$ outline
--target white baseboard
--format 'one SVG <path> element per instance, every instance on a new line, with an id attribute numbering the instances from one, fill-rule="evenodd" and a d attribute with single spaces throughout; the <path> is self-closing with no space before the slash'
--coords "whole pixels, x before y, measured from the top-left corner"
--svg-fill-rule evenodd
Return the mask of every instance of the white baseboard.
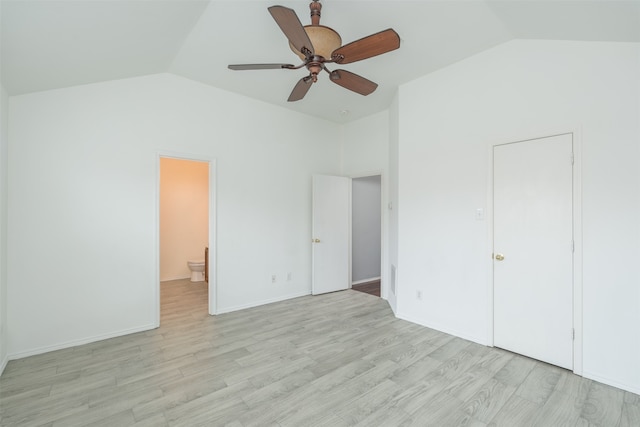
<path id="1" fill-rule="evenodd" d="M 287 300 L 304 296 L 312 295 L 310 291 L 311 290 L 297 293 L 269 299 L 236 306 L 222 308 L 218 308 L 217 314 L 227 313 L 260 306 L 273 303 Z"/>
<path id="2" fill-rule="evenodd" d="M 55 345 L 42 347 L 16 353 L 8 354 L 8 360 L 14 360 L 49 352 L 78 346 L 94 342 L 118 337 L 135 333 L 147 331 L 156 328 L 156 325 L 146 325 L 140 327 L 123 330 L 107 334 L 94 336 L 76 340 L 69 341 Z"/>
<path id="3" fill-rule="evenodd" d="M 42 347 L 20 352 L 10 354 L 6 357 L 2 367 L 3 370 L 9 360 L 14 360 L 45 353 L 86 344 L 107 339 L 150 330 L 155 329 L 158 325 L 151 324 L 139 327 L 102 335 L 89 337 L 77 340 L 70 341 L 50 346 Z M 307 296 L 311 294 L 310 290 L 305 291 L 241 305 L 219 309 L 217 314 L 221 314 L 264 305 L 304 296 Z"/>
<path id="4" fill-rule="evenodd" d="M 479 344 L 487 346 L 488 344 L 485 337 L 482 339 L 478 337 L 467 334 L 447 327 L 443 327 L 438 324 L 413 317 L 405 315 L 401 313 L 397 313 L 396 316 L 398 318 L 404 320 L 423 326 L 451 335 L 473 342 Z"/>
<path id="5" fill-rule="evenodd" d="M 190 279 L 191 276 L 189 275 L 184 277 L 167 278 L 163 278 L 160 280 L 161 282 L 172 281 L 179 280 Z"/>
<path id="6" fill-rule="evenodd" d="M 376 276 L 378 277 L 374 277 L 366 279 L 356 281 L 352 281 L 351 284 L 352 286 L 364 283 L 371 282 L 379 280 L 381 280 L 381 276 Z"/>
<path id="7" fill-rule="evenodd" d="M 405 316 L 400 313 L 396 313 L 397 318 L 427 327 L 433 329 L 483 345 L 488 345 L 488 343 L 477 337 L 471 336 L 449 328 L 444 328 L 439 325 L 428 322 L 421 319 L 414 318 L 410 316 Z M 586 371 L 583 371 L 583 377 L 623 390 L 636 394 L 640 394 L 640 385 L 632 385 L 614 380 L 610 378 L 594 373 Z"/>
<path id="8" fill-rule="evenodd" d="M 6 355 L 2 361 L 1 360 L 0 367 L 0 376 L 1 376 L 5 369 L 9 360 L 8 354 L 7 357 Z"/>
<path id="9" fill-rule="evenodd" d="M 596 374 L 591 372 L 583 371 L 583 377 L 620 389 L 625 390 L 632 393 L 640 395 L 640 385 L 632 385 L 613 380 L 607 377 Z"/>

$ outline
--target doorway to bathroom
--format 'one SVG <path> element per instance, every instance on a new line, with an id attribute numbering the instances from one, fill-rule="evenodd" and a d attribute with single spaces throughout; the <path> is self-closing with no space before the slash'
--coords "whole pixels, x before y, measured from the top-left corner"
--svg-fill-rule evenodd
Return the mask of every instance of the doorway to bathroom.
<path id="1" fill-rule="evenodd" d="M 164 320 L 189 314 L 205 316 L 214 312 L 212 285 L 215 274 L 210 262 L 214 247 L 213 242 L 213 184 L 213 164 L 212 160 L 160 155 L 158 163 L 158 231 L 158 273 L 159 277 L 158 300 L 158 325 Z"/>

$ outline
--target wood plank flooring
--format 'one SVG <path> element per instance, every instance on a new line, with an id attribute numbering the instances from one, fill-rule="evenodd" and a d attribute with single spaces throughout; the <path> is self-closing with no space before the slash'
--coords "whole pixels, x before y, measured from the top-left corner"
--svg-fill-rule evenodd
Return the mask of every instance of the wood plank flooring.
<path id="1" fill-rule="evenodd" d="M 352 290 L 367 293 L 376 296 L 381 297 L 381 291 L 380 287 L 381 285 L 380 280 L 376 280 L 369 282 L 363 283 L 356 285 L 352 285 Z"/>
<path id="2" fill-rule="evenodd" d="M 640 425 L 640 396 L 578 377 L 568 371 L 501 350 L 485 347 L 395 318 L 385 300 L 352 290 L 319 296 L 305 297 L 213 317 L 207 315 L 206 284 L 183 281 L 163 282 L 161 328 L 9 362 L 0 382 L 0 425 L 5 426 L 198 426 L 427 426 L 611 426 L 628 427 Z"/>

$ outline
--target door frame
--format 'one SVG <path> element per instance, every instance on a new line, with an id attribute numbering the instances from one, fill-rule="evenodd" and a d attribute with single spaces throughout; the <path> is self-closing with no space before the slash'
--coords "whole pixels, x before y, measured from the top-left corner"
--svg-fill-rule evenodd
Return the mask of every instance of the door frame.
<path id="1" fill-rule="evenodd" d="M 363 178 L 373 176 L 380 176 L 380 190 L 381 206 L 380 204 L 381 218 L 380 224 L 381 232 L 381 243 L 380 264 L 381 268 L 380 275 L 380 284 L 381 298 L 388 300 L 387 277 L 386 247 L 387 243 L 386 234 L 385 230 L 387 229 L 388 215 L 387 209 L 385 209 L 386 203 L 386 177 L 384 171 L 380 170 L 349 175 L 348 176 L 352 180 L 356 178 Z M 349 222 L 350 222 L 349 233 L 350 244 L 351 248 L 349 252 L 349 263 L 350 287 L 351 289 L 353 251 L 352 238 L 353 233 L 351 221 L 352 221 L 352 215 L 350 215 Z M 350 206 L 353 207 L 352 201 Z"/>
<path id="2" fill-rule="evenodd" d="M 516 136 L 488 143 L 488 169 L 486 210 L 488 245 L 487 265 L 488 277 L 487 285 L 488 303 L 487 321 L 488 329 L 487 334 L 489 346 L 494 347 L 494 321 L 493 317 L 494 309 L 493 257 L 494 245 L 493 238 L 494 234 L 493 189 L 494 184 L 493 179 L 493 151 L 495 146 L 528 141 L 568 134 L 572 135 L 573 149 L 573 168 L 572 173 L 573 183 L 572 187 L 573 233 L 574 242 L 573 263 L 573 327 L 574 331 L 573 344 L 573 372 L 578 375 L 582 375 L 583 369 L 583 289 L 582 264 L 582 138 L 580 125 L 569 129 L 565 128 L 539 131 L 524 135 L 520 134 Z"/>
<path id="3" fill-rule="evenodd" d="M 217 314 L 217 234 L 216 230 L 217 216 L 216 184 L 217 182 L 217 163 L 215 158 L 207 156 L 189 153 L 184 153 L 168 151 L 156 151 L 156 157 L 155 226 L 155 285 L 154 289 L 155 293 L 156 316 L 155 323 L 156 328 L 160 326 L 160 312 L 161 308 L 160 293 L 160 176 L 161 158 L 169 158 L 181 160 L 204 162 L 209 164 L 209 193 L 208 197 L 209 217 L 208 226 L 209 230 L 208 243 L 209 251 L 208 276 L 209 280 L 208 285 L 208 312 L 211 316 Z"/>

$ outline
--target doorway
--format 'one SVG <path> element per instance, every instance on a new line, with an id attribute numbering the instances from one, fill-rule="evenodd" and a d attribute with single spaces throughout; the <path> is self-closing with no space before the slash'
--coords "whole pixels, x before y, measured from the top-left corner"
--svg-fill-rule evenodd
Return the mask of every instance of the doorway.
<path id="1" fill-rule="evenodd" d="M 384 295 L 381 291 L 383 287 L 381 270 L 383 249 L 382 228 L 382 175 L 376 175 L 363 181 L 374 182 L 373 189 L 374 197 L 365 197 L 370 201 L 365 205 L 368 218 L 374 217 L 374 221 L 368 221 L 369 226 L 362 229 L 376 236 L 372 245 L 374 249 L 354 253 L 354 239 L 352 232 L 355 223 L 360 224 L 361 220 L 352 218 L 353 204 L 353 181 L 359 179 L 340 176 L 314 175 L 312 182 L 312 291 L 313 295 L 355 288 L 360 284 L 373 285 L 377 290 L 366 293 L 375 293 L 379 296 Z M 352 271 L 354 270 L 353 261 L 354 256 L 365 258 L 365 264 L 374 264 L 374 269 L 360 269 L 361 278 L 354 283 Z M 369 202 L 374 199 L 376 206 Z M 360 245 L 356 238 L 356 245 Z"/>
<path id="2" fill-rule="evenodd" d="M 157 249 L 158 257 L 158 305 L 157 324 L 160 325 L 161 316 L 177 314 L 171 312 L 171 307 L 181 310 L 201 311 L 205 315 L 214 313 L 214 284 L 215 278 L 214 257 L 210 254 L 215 253 L 214 206 L 213 178 L 215 173 L 214 163 L 210 159 L 194 158 L 160 154 L 158 161 L 158 202 L 157 207 L 158 229 Z M 207 275 L 209 280 L 204 280 Z"/>
<path id="3" fill-rule="evenodd" d="M 563 134 L 493 146 L 493 339 L 496 346 L 568 369 L 573 369 L 574 309 L 574 205 L 573 134 Z"/>
<path id="4" fill-rule="evenodd" d="M 381 210 L 382 198 L 381 175 L 352 178 L 352 253 L 351 286 L 353 290 L 363 292 L 380 297 L 381 271 L 382 214 Z"/>

